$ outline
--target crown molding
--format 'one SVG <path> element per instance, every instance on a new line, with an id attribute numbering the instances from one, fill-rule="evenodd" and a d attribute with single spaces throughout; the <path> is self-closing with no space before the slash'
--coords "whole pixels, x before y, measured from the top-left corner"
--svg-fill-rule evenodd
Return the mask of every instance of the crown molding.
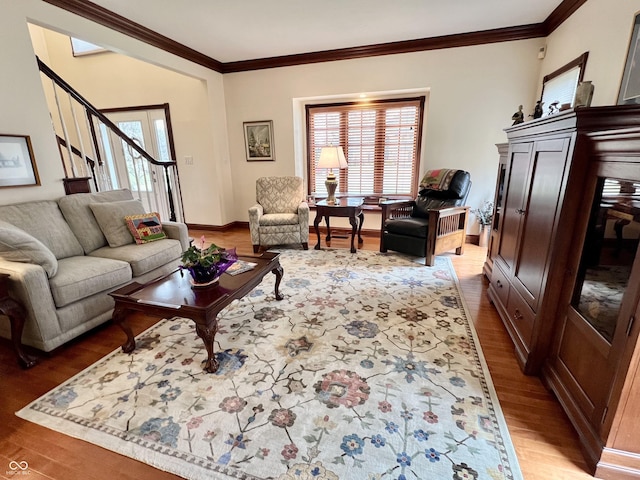
<path id="1" fill-rule="evenodd" d="M 588 0 L 563 0 L 561 4 L 552 12 L 542 24 L 545 32 L 545 36 L 550 34 L 576 11 L 580 7 Z"/>
<path id="2" fill-rule="evenodd" d="M 216 60 L 141 25 L 87 0 L 42 0 L 45 2 L 73 13 L 148 44 L 166 51 L 215 71 L 222 72 L 222 63 Z"/>
<path id="3" fill-rule="evenodd" d="M 469 46 L 541 37 L 545 36 L 541 23 L 529 25 L 450 35 L 420 39 L 394 42 L 331 50 L 250 60 L 223 63 L 223 73 L 229 73 L 306 64 L 388 55 L 457 47 Z"/>
<path id="4" fill-rule="evenodd" d="M 542 23 L 435 37 L 354 47 L 298 54 L 223 63 L 160 34 L 94 3 L 87 0 L 42 0 L 46 2 L 109 28 L 220 73 L 231 73 L 281 67 L 369 57 L 494 43 L 544 37 L 548 35 L 575 12 L 586 0 L 564 0 Z"/>

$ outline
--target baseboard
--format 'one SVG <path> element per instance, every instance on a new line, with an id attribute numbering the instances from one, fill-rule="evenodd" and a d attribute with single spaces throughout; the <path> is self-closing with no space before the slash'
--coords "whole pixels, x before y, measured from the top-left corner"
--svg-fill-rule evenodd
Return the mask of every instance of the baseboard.
<path id="1" fill-rule="evenodd" d="M 636 480 L 640 479 L 640 455 L 629 452 L 608 448 L 604 448 L 601 459 L 596 466 L 595 476 L 604 480 Z"/>
<path id="2" fill-rule="evenodd" d="M 230 230 L 234 228 L 240 227 L 244 227 L 248 228 L 248 222 L 232 222 L 227 224 L 219 226 L 206 224 L 202 224 L 186 223 L 186 224 L 189 229 L 211 231 L 222 232 Z"/>
<path id="3" fill-rule="evenodd" d="M 249 223 L 244 221 L 235 221 L 224 225 L 219 226 L 215 225 L 187 223 L 188 229 L 220 232 L 224 232 L 236 228 L 249 228 Z M 339 237 L 345 237 L 349 238 L 351 234 L 351 229 L 343 227 L 331 227 L 332 235 Z M 380 238 L 380 230 L 368 229 L 362 229 L 361 236 L 369 238 Z M 479 235 L 466 234 L 465 244 L 478 244 L 479 239 Z M 319 226 L 321 234 L 326 236 L 327 231 L 325 226 Z M 313 226 L 310 226 L 310 235 L 315 235 L 315 230 Z"/>

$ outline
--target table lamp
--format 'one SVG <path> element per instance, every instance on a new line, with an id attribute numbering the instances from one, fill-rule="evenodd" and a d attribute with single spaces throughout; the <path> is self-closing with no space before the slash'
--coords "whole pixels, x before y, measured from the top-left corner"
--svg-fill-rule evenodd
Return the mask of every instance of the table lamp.
<path id="1" fill-rule="evenodd" d="M 332 205 L 336 203 L 335 193 L 338 183 L 332 168 L 346 168 L 348 164 L 345 157 L 343 149 L 341 146 L 327 146 L 322 148 L 317 168 L 325 168 L 329 169 L 325 183 L 328 195 L 327 200 L 327 204 Z"/>

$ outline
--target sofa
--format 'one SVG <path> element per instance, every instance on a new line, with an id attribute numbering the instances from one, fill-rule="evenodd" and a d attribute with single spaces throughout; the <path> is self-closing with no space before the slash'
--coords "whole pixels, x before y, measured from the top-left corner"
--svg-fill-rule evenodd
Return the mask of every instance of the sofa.
<path id="1" fill-rule="evenodd" d="M 21 343 L 48 352 L 112 318 L 114 302 L 108 293 L 132 281 L 143 283 L 167 274 L 179 266 L 182 253 L 190 244 L 186 225 L 178 222 L 160 222 L 159 215 L 145 212 L 141 202 L 134 199 L 131 191 L 125 189 L 96 193 L 83 193 L 66 196 L 56 200 L 36 201 L 0 206 L 0 273 L 8 274 L 8 296 L 21 304 L 25 318 Z M 0 335 L 11 339 L 11 322 L 0 321 Z"/>

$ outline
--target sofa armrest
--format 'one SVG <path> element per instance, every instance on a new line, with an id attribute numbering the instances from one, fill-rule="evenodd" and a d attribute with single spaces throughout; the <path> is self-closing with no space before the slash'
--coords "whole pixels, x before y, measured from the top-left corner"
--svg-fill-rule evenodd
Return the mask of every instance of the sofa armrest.
<path id="1" fill-rule="evenodd" d="M 163 229 L 169 238 L 179 240 L 183 251 L 187 250 L 189 247 L 189 240 L 188 229 L 186 224 L 180 222 L 170 221 L 163 221 L 162 224 Z"/>
<path id="2" fill-rule="evenodd" d="M 12 262 L 0 259 L 0 272 L 10 275 L 8 282 L 10 296 L 22 304 L 26 314 L 25 331 L 40 338 L 51 338 L 60 334 L 61 328 L 56 314 L 56 310 L 46 272 L 41 266 L 27 263 Z"/>

